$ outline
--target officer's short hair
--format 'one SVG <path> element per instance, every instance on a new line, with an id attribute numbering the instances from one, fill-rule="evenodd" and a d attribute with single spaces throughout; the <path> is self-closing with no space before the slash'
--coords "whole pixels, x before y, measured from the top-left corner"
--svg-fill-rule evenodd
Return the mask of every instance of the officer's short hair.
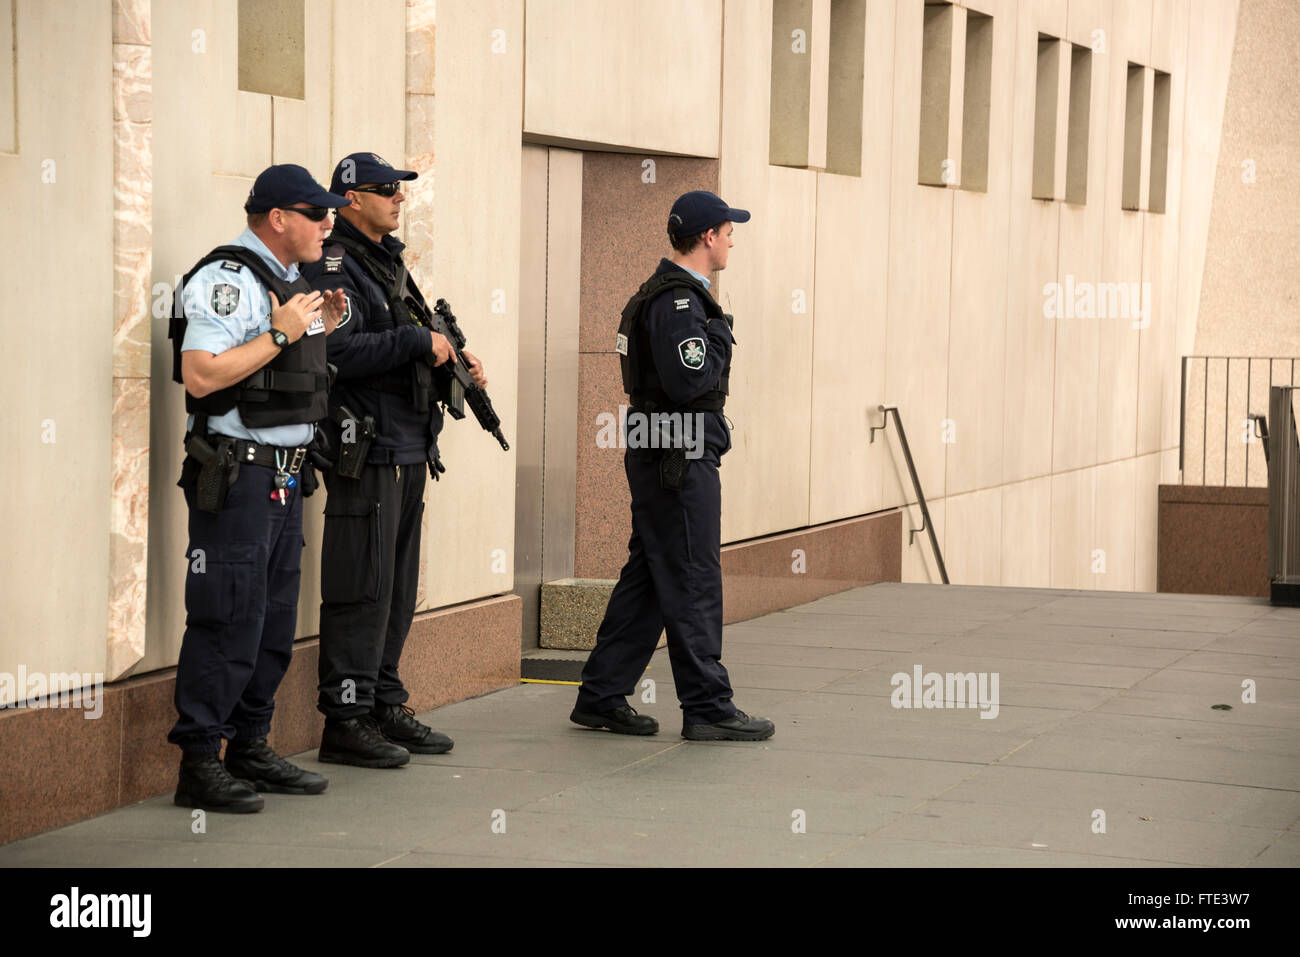
<path id="1" fill-rule="evenodd" d="M 679 237 L 669 228 L 668 233 L 670 242 L 674 250 L 682 254 L 689 254 L 702 242 L 704 235 L 709 231 L 718 229 L 723 224 L 719 223 L 702 232 L 685 237 Z"/>
<path id="2" fill-rule="evenodd" d="M 250 213 L 247 214 L 247 225 L 251 228 L 258 228 L 266 224 L 269 217 L 269 211 L 262 211 L 264 212 Z"/>

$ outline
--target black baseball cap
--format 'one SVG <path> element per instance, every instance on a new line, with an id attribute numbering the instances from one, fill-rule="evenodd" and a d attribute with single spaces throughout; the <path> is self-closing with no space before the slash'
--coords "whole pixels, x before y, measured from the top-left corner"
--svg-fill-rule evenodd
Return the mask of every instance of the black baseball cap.
<path id="1" fill-rule="evenodd" d="M 331 193 L 318 183 L 304 167 L 293 164 L 272 165 L 258 175 L 249 194 L 244 207 L 246 213 L 258 213 L 300 202 L 304 202 L 320 207 L 340 208 L 350 204 L 344 196 Z"/>
<path id="2" fill-rule="evenodd" d="M 344 157 L 335 168 L 331 181 L 331 191 L 341 194 L 362 184 L 384 184 L 393 182 L 417 179 L 418 173 L 414 171 L 396 169 L 379 155 L 369 152 L 357 152 Z"/>
<path id="3" fill-rule="evenodd" d="M 744 223 L 750 219 L 751 214 L 747 210 L 731 208 L 714 193 L 703 190 L 695 190 L 684 194 L 677 199 L 672 208 L 668 222 L 668 233 L 679 238 L 686 238 L 706 231 L 724 222 Z"/>

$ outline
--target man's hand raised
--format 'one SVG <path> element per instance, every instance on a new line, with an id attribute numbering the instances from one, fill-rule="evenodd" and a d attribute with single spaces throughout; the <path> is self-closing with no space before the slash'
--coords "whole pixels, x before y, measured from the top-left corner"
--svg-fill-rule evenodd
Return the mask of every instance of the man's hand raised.
<path id="1" fill-rule="evenodd" d="M 317 291 L 296 294 L 282 305 L 279 301 L 274 292 L 268 291 L 271 305 L 271 326 L 285 334 L 291 343 L 296 341 L 304 335 L 307 329 L 321 314 L 323 299 L 322 294 Z"/>

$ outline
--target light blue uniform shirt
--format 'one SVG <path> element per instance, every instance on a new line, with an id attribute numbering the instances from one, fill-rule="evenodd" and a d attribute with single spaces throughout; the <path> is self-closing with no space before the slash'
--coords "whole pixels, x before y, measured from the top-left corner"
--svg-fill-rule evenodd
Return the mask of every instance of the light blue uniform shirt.
<path id="1" fill-rule="evenodd" d="M 185 287 L 183 300 L 187 325 L 181 351 L 205 351 L 215 355 L 249 342 L 270 330 L 270 300 L 267 290 L 246 266 L 237 272 L 224 268 L 219 260 L 205 266 L 194 275 Z M 314 436 L 314 426 L 310 424 L 276 426 L 252 430 L 245 427 L 237 407 L 226 413 L 208 418 L 208 431 L 265 445 L 290 447 L 307 446 Z M 296 263 L 286 268 L 251 230 L 247 229 L 231 243 L 255 251 L 276 275 L 287 282 L 294 282 L 300 274 Z M 193 415 L 188 420 L 187 429 L 193 429 Z M 217 308 L 229 314 L 220 315 Z"/>
<path id="2" fill-rule="evenodd" d="M 711 289 L 711 281 L 703 275 L 679 263 L 678 264 L 679 268 L 683 269 L 699 281 L 700 281 L 706 290 Z"/>

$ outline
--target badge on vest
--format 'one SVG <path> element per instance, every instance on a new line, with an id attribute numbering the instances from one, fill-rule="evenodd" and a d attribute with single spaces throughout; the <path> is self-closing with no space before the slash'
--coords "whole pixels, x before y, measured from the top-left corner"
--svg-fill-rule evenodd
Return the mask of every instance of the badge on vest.
<path id="1" fill-rule="evenodd" d="M 323 317 L 318 316 L 307 328 L 304 335 L 311 336 L 325 332 L 325 326 Z"/>
<path id="2" fill-rule="evenodd" d="M 699 337 L 693 337 L 682 341 L 678 346 L 679 355 L 684 366 L 693 371 L 699 370 L 704 365 L 705 351 L 705 341 Z"/>
<path id="3" fill-rule="evenodd" d="M 690 309 L 690 298 L 674 299 L 675 311 L 682 311 Z"/>
<path id="4" fill-rule="evenodd" d="M 210 284 L 210 307 L 217 316 L 224 318 L 234 313 L 238 307 L 240 298 L 240 290 L 237 286 L 227 283 Z"/>
<path id="5" fill-rule="evenodd" d="M 621 355 L 626 356 L 628 355 L 628 339 L 626 335 L 618 332 L 616 339 L 616 352 Z"/>

